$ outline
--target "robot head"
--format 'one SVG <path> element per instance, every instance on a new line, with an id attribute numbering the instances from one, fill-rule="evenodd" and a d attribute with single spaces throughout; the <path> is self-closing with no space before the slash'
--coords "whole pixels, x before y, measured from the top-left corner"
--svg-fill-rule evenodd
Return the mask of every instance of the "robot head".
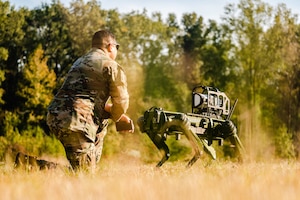
<path id="1" fill-rule="evenodd" d="M 204 86 L 198 86 L 193 89 L 192 96 L 192 113 L 196 114 L 200 114 L 210 116 L 214 116 L 219 117 L 223 115 L 227 116 L 229 114 L 230 110 L 230 101 L 229 99 L 224 92 L 221 92 L 216 88 Z"/>

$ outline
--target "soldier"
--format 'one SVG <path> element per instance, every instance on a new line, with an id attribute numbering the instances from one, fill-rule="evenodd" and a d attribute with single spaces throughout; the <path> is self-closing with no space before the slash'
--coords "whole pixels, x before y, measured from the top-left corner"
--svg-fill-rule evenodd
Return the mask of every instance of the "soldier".
<path id="1" fill-rule="evenodd" d="M 88 53 L 77 60 L 70 69 L 62 86 L 57 93 L 48 108 L 47 123 L 51 131 L 61 142 L 64 146 L 67 158 L 74 170 L 83 169 L 89 169 L 95 172 L 96 163 L 99 162 L 101 156 L 104 138 L 107 132 L 107 122 L 110 117 L 115 123 L 131 124 L 129 132 L 133 132 L 133 124 L 130 118 L 125 114 L 128 108 L 129 102 L 129 95 L 127 89 L 127 81 L 126 76 L 122 68 L 115 60 L 119 46 L 113 34 L 107 30 L 100 30 L 93 35 L 92 42 L 92 48 Z"/>

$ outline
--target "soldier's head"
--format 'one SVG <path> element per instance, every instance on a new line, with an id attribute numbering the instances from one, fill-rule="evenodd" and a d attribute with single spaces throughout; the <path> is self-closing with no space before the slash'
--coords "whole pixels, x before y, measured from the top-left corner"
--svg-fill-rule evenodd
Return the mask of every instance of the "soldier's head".
<path id="1" fill-rule="evenodd" d="M 107 30 L 101 30 L 96 32 L 95 32 L 92 39 L 92 47 L 102 49 L 105 53 L 109 54 L 108 55 L 111 59 L 115 60 L 119 46 L 119 45 L 116 41 L 114 34 Z"/>

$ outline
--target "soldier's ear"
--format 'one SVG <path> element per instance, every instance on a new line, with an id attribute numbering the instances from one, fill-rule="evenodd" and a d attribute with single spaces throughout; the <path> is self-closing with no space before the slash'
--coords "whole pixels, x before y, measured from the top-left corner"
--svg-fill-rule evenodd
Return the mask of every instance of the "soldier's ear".
<path id="1" fill-rule="evenodd" d="M 112 52 L 113 48 L 112 50 L 113 46 L 113 45 L 109 43 L 107 46 L 107 48 L 108 52 Z"/>

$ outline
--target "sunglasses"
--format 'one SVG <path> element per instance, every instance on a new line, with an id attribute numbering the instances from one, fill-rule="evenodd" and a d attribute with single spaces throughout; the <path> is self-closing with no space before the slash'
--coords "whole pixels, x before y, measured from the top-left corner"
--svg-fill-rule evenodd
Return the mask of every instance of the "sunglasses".
<path id="1" fill-rule="evenodd" d="M 110 45 L 115 45 L 117 50 L 119 49 L 120 45 L 115 43 L 110 43 Z"/>

